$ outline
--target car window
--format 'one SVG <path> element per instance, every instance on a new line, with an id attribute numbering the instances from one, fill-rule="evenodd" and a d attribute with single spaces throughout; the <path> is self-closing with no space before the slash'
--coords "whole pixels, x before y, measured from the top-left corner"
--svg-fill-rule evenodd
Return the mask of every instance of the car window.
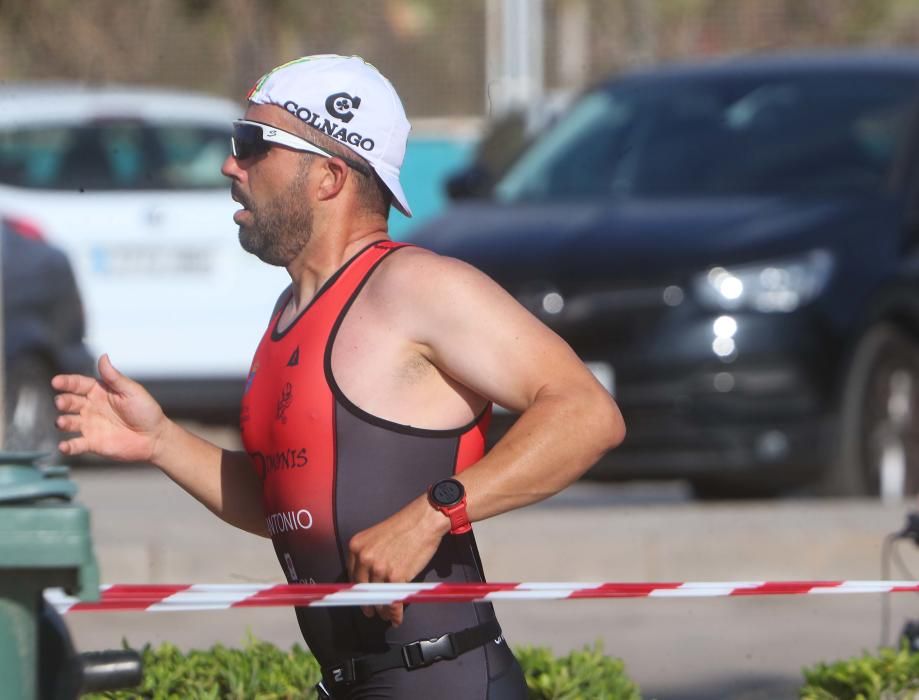
<path id="1" fill-rule="evenodd" d="M 226 187 L 226 180 L 220 173 L 221 164 L 229 152 L 229 133 L 227 129 L 194 125 L 172 124 L 155 126 L 136 121 L 108 121 L 74 126 L 46 126 L 0 130 L 0 183 L 26 188 L 63 190 L 80 189 L 103 190 L 170 190 Z"/>
<path id="2" fill-rule="evenodd" d="M 594 92 L 584 97 L 519 158 L 494 189 L 498 199 L 506 201 L 617 197 L 713 196 L 738 194 L 875 193 L 886 184 L 900 143 L 904 138 L 913 108 L 916 86 L 913 80 L 887 77 L 856 82 L 847 77 L 808 76 L 797 78 L 659 80 Z"/>

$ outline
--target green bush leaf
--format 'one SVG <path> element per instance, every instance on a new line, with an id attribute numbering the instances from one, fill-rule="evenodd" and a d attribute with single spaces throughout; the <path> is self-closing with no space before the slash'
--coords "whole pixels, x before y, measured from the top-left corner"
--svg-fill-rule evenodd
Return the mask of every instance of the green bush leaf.
<path id="1" fill-rule="evenodd" d="M 140 650 L 144 668 L 143 683 L 136 689 L 85 695 L 86 698 L 121 700 L 142 698 L 148 700 L 293 700 L 308 697 L 320 677 L 319 665 L 311 654 L 297 644 L 286 652 L 269 643 L 260 641 L 248 634 L 242 649 L 231 649 L 218 644 L 207 650 L 193 650 L 183 654 L 175 645 L 165 643 L 155 649 L 148 644 Z M 515 651 L 523 668 L 531 698 L 538 700 L 638 700 L 640 696 L 637 686 L 627 677 L 621 660 L 605 657 L 600 643 L 556 659 L 547 648 L 523 647 Z M 122 646 L 130 648 L 126 640 Z"/>
<path id="2" fill-rule="evenodd" d="M 801 700 L 912 700 L 919 696 L 919 654 L 911 653 L 905 644 L 899 649 L 883 648 L 876 652 L 866 652 L 860 657 L 844 660 L 829 664 L 822 663 L 803 670 L 805 683 L 801 691 Z"/>

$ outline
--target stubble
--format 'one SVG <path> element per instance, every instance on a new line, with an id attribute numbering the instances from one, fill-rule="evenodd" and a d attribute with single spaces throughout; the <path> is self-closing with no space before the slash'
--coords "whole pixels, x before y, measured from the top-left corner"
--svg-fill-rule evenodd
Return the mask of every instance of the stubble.
<path id="1" fill-rule="evenodd" d="M 296 258 L 310 239 L 312 232 L 312 212 L 308 205 L 304 194 L 310 159 L 305 158 L 303 166 L 287 188 L 269 201 L 259 204 L 249 201 L 233 184 L 233 196 L 251 213 L 251 223 L 239 225 L 239 241 L 242 248 L 270 265 L 286 267 Z"/>

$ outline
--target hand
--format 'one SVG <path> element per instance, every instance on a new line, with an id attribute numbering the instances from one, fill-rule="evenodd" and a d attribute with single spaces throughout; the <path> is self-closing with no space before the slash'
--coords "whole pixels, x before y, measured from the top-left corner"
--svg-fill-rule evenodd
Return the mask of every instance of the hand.
<path id="1" fill-rule="evenodd" d="M 450 520 L 427 504 L 427 496 L 421 496 L 401 510 L 380 523 L 354 535 L 349 544 L 348 570 L 351 581 L 356 583 L 373 582 L 409 582 L 431 561 L 443 537 L 450 530 Z M 403 604 L 395 603 L 387 606 L 361 607 L 365 616 L 372 617 L 375 613 L 395 627 L 402 623 L 404 613 Z"/>
<path id="2" fill-rule="evenodd" d="M 64 455 L 76 455 L 91 452 L 120 461 L 153 461 L 157 444 L 168 422 L 159 405 L 143 387 L 116 370 L 107 355 L 103 355 L 97 364 L 101 380 L 79 375 L 57 375 L 52 380 L 52 387 L 59 393 L 54 401 L 61 414 L 55 423 L 62 430 L 80 435 L 60 442 L 59 449 Z"/>

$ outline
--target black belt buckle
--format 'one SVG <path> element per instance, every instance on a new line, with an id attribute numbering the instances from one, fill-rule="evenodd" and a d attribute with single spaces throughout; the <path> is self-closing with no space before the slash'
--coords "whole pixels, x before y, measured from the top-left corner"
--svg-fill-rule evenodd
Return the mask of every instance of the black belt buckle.
<path id="1" fill-rule="evenodd" d="M 440 637 L 427 640 L 422 640 L 404 645 L 401 650 L 404 663 L 406 669 L 411 670 L 428 666 L 440 660 L 450 660 L 458 657 L 453 641 L 453 635 L 449 633 Z"/>

